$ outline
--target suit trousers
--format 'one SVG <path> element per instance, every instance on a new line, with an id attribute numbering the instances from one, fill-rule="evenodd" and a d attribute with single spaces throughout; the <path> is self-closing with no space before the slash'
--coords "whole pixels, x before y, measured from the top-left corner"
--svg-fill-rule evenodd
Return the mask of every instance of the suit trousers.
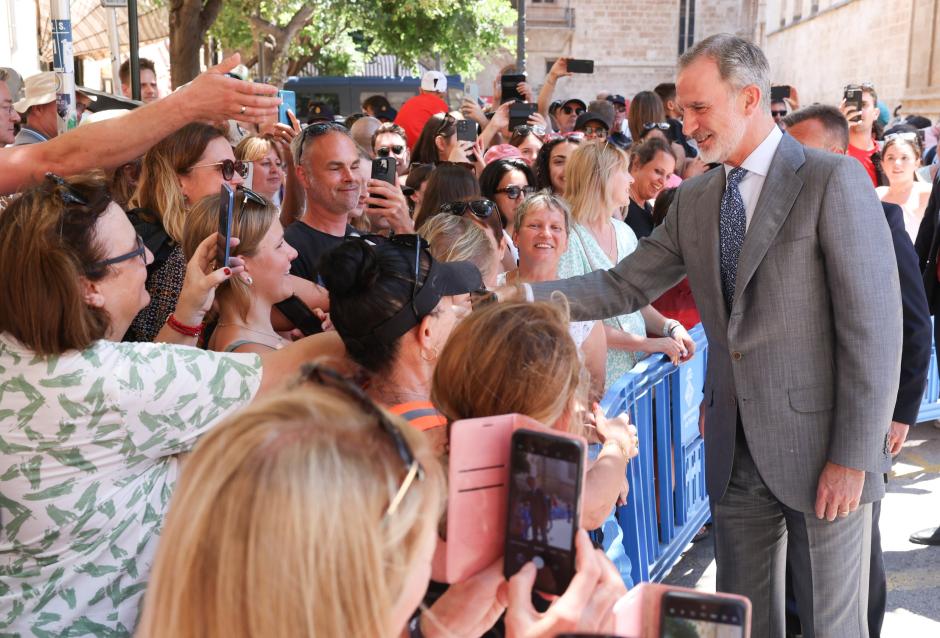
<path id="1" fill-rule="evenodd" d="M 785 590 L 787 551 L 789 544 L 793 582 L 804 638 L 868 638 L 868 605 L 872 508 L 870 504 L 863 505 L 846 517 L 829 522 L 784 506 L 767 488 L 750 454 L 742 429 L 739 424 L 731 477 L 725 494 L 713 507 L 718 590 L 747 596 L 753 604 L 752 637 L 785 638 Z"/>

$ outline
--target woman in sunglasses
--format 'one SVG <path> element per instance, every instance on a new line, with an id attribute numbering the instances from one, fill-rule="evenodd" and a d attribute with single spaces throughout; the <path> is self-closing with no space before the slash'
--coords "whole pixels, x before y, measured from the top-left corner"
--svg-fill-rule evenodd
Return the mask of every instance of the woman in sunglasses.
<path id="1" fill-rule="evenodd" d="M 635 96 L 631 102 L 628 115 L 628 126 L 634 143 L 638 143 L 646 139 L 650 136 L 660 137 L 672 146 L 676 159 L 676 168 L 674 172 L 677 176 L 682 176 L 684 171 L 686 156 L 685 150 L 672 136 L 672 128 L 667 119 L 662 100 L 657 94 L 651 91 L 642 91 Z M 676 187 L 679 183 L 670 183 L 668 187 Z"/>
<path id="2" fill-rule="evenodd" d="M 513 228 L 516 211 L 528 195 L 535 191 L 535 178 L 530 167 L 523 160 L 507 158 L 494 161 L 487 165 L 480 177 L 480 189 L 484 197 L 496 203 L 503 226 L 503 231 L 509 251 L 505 261 L 507 269 L 513 269 L 518 259 L 518 253 L 507 230 Z"/>
<path id="3" fill-rule="evenodd" d="M 470 311 L 469 294 L 484 288 L 479 271 L 473 264 L 465 262 L 443 263 L 432 258 L 426 242 L 419 235 L 396 235 L 389 238 L 369 234 L 363 238 L 351 238 L 325 255 L 320 264 L 320 274 L 329 293 L 331 321 L 345 344 L 349 357 L 368 373 L 367 392 L 377 401 L 403 416 L 419 429 L 427 431 L 441 451 L 446 440 L 445 424 L 427 400 L 435 363 L 455 324 Z"/>
<path id="4" fill-rule="evenodd" d="M 877 193 L 881 201 L 899 205 L 903 211 L 905 228 L 913 241 L 916 237 L 930 197 L 932 186 L 930 182 L 920 181 L 917 171 L 921 164 L 922 148 L 917 131 L 890 134 L 886 136 L 882 153 L 882 167 L 888 179 L 889 185 L 877 187 Z"/>
<path id="5" fill-rule="evenodd" d="M 535 172 L 537 179 L 537 187 L 541 190 L 547 189 L 556 195 L 563 196 L 565 191 L 565 166 L 569 157 L 583 140 L 583 134 L 570 134 L 566 136 L 555 136 L 543 145 L 538 154 L 535 165 Z"/>
<path id="6" fill-rule="evenodd" d="M 526 124 L 515 127 L 509 140 L 509 144 L 518 148 L 524 160 L 529 167 L 533 167 L 539 151 L 543 145 L 542 138 L 546 135 L 545 127 Z"/>
<path id="7" fill-rule="evenodd" d="M 206 311 L 212 305 L 216 286 L 237 276 L 242 266 L 212 270 L 219 236 L 213 232 L 201 242 L 187 266 L 177 304 L 153 343 L 120 343 L 120 338 L 149 298 L 145 283 L 150 255 L 121 208 L 111 200 L 103 178 L 90 175 L 66 180 L 50 176 L 40 186 L 22 193 L 0 217 L 0 333 L 0 383 L 4 414 L 0 419 L 3 519 L 0 565 L 4 586 L 4 630 L 18 635 L 132 634 L 168 503 L 180 470 L 180 456 L 221 419 L 297 372 L 303 362 L 323 355 L 342 356 L 343 348 L 336 334 L 317 335 L 267 354 L 224 354 L 195 349 Z"/>
<path id="8" fill-rule="evenodd" d="M 416 230 L 420 228 L 429 218 L 438 213 L 442 204 L 467 198 L 480 198 L 481 194 L 479 182 L 470 168 L 466 165 L 446 163 L 435 166 L 427 178 L 419 187 L 420 195 L 419 203 L 416 208 L 414 221 Z"/>
<path id="9" fill-rule="evenodd" d="M 129 205 L 135 207 L 127 214 L 155 259 L 148 267 L 147 287 L 151 300 L 130 326 L 126 339 L 132 341 L 152 341 L 176 305 L 186 268 L 186 262 L 181 246 L 185 218 L 188 209 L 205 196 L 219 193 L 223 182 L 233 187 L 241 184 L 247 172 L 246 166 L 236 159 L 223 131 L 207 124 L 189 124 L 155 145 L 144 155 L 137 189 Z"/>

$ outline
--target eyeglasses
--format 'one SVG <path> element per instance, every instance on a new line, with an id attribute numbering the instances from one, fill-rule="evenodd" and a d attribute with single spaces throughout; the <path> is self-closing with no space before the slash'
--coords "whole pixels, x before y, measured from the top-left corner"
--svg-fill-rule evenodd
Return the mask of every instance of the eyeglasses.
<path id="1" fill-rule="evenodd" d="M 563 106 L 562 111 L 567 115 L 575 114 L 579 115 L 587 109 L 568 106 Z"/>
<path id="2" fill-rule="evenodd" d="M 379 157 L 387 157 L 391 154 L 397 155 L 401 155 L 406 147 L 402 145 L 392 145 L 388 146 L 379 147 L 376 151 L 376 155 Z"/>
<path id="3" fill-rule="evenodd" d="M 546 134 L 546 131 L 544 127 L 537 125 L 522 124 L 515 127 L 512 131 L 513 136 L 517 135 L 522 136 L 534 135 L 540 138 Z"/>
<path id="4" fill-rule="evenodd" d="M 359 388 L 334 371 L 318 364 L 305 364 L 301 369 L 302 381 L 314 383 L 339 392 L 351 399 L 367 414 L 376 419 L 378 425 L 391 439 L 407 471 L 399 488 L 389 504 L 383 518 L 394 515 L 414 481 L 424 479 L 424 469 L 416 458 L 413 451 L 396 424 Z"/>
<path id="5" fill-rule="evenodd" d="M 587 136 L 591 136 L 603 139 L 607 137 L 608 132 L 606 128 L 602 127 L 598 127 L 586 126 L 580 130 Z"/>
<path id="6" fill-rule="evenodd" d="M 671 126 L 668 122 L 648 122 L 644 123 L 642 128 L 646 131 L 649 131 L 654 129 L 658 129 L 662 131 L 666 131 L 670 130 Z"/>
<path id="7" fill-rule="evenodd" d="M 190 168 L 190 170 L 202 167 L 212 167 L 216 166 L 220 167 L 222 175 L 225 180 L 231 180 L 236 172 L 243 178 L 247 177 L 248 171 L 248 167 L 244 162 L 237 160 L 227 159 L 217 162 L 195 165 Z"/>
<path id="8" fill-rule="evenodd" d="M 497 209 L 496 204 L 490 200 L 486 199 L 475 199 L 477 200 L 443 203 L 439 209 L 439 213 L 450 214 L 461 216 L 469 212 L 479 219 L 484 220 L 490 218 Z"/>
<path id="9" fill-rule="evenodd" d="M 510 185 L 503 189 L 497 189 L 494 193 L 504 193 L 510 200 L 515 200 L 524 195 L 528 195 L 536 191 L 536 189 L 530 186 Z"/>
<path id="10" fill-rule="evenodd" d="M 771 112 L 772 116 L 777 117 L 782 117 L 786 116 L 788 112 L 785 110 L 771 110 Z"/>
<path id="11" fill-rule="evenodd" d="M 339 123 L 333 122 L 319 122 L 308 125 L 304 128 L 299 145 L 298 162 L 302 156 L 307 137 L 314 138 L 325 134 L 332 131 L 348 134 L 348 129 Z"/>
<path id="12" fill-rule="evenodd" d="M 136 242 L 136 248 L 130 252 L 111 258 L 95 262 L 91 266 L 91 270 L 97 270 L 119 263 L 132 259 L 136 257 L 140 257 L 145 266 L 146 264 L 146 247 L 141 237 L 138 233 L 135 240 Z"/>

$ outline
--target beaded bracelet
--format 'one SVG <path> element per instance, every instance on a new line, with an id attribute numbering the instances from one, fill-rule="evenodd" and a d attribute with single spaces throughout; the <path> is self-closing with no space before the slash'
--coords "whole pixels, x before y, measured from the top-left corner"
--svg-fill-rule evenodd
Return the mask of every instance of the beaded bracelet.
<path id="1" fill-rule="evenodd" d="M 185 336 L 194 337 L 198 338 L 201 334 L 205 327 L 205 323 L 202 323 L 196 326 L 189 326 L 178 321 L 172 313 L 167 317 L 166 324 L 173 330 Z"/>

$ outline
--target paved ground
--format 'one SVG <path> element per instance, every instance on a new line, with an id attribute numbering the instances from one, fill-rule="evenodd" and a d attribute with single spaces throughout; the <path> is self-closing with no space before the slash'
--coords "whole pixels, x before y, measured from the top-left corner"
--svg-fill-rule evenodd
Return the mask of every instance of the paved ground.
<path id="1" fill-rule="evenodd" d="M 912 429 L 904 448 L 895 462 L 893 476 L 889 482 L 887 498 L 883 501 L 881 524 L 883 548 L 888 576 L 888 609 L 882 638 L 931 638 L 940 636 L 940 548 L 911 544 L 908 539 L 911 532 L 940 524 L 940 430 L 931 423 L 924 423 Z M 713 591 L 715 584 L 715 567 L 711 542 L 707 540 L 690 546 L 665 582 Z"/>

